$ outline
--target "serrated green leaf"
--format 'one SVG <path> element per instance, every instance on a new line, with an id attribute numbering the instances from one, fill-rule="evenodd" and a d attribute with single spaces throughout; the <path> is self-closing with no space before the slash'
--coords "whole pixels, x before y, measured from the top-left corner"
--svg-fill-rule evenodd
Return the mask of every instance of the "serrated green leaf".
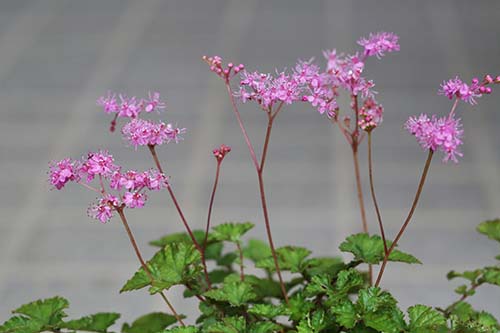
<path id="1" fill-rule="evenodd" d="M 302 247 L 288 246 L 276 249 L 276 253 L 278 258 L 278 263 L 281 271 L 290 271 L 293 273 L 298 273 L 302 272 L 305 267 L 305 262 L 306 258 L 310 255 L 310 251 Z M 276 271 L 275 267 L 274 258 L 271 256 L 260 260 L 256 263 L 256 267 L 265 269 L 272 272 Z"/>
<path id="2" fill-rule="evenodd" d="M 226 223 L 215 226 L 211 234 L 211 238 L 218 241 L 226 241 L 234 243 L 241 243 L 241 237 L 247 232 L 254 227 L 254 223 L 246 222 L 244 223 Z"/>
<path id="3" fill-rule="evenodd" d="M 0 333 L 33 333 L 40 332 L 43 326 L 43 325 L 36 321 L 30 318 L 19 316 L 14 316 L 7 320 L 4 324 L 0 326 Z"/>
<path id="4" fill-rule="evenodd" d="M 189 325 L 190 326 L 178 327 L 177 327 L 165 330 L 158 333 L 198 333 L 199 331 L 197 327 Z"/>
<path id="5" fill-rule="evenodd" d="M 230 252 L 220 257 L 217 261 L 217 265 L 229 268 L 233 265 L 238 258 L 238 254 L 237 254 L 234 252 Z"/>
<path id="6" fill-rule="evenodd" d="M 354 290 L 358 289 L 364 285 L 365 281 L 363 277 L 360 272 L 356 270 L 351 268 L 351 269 L 341 271 L 337 276 L 337 279 L 335 283 L 335 287 L 336 293 L 346 295 Z"/>
<path id="7" fill-rule="evenodd" d="M 402 331 L 406 327 L 404 320 L 403 313 L 399 309 L 395 308 L 392 308 L 382 311 L 366 313 L 363 316 L 363 320 L 366 326 L 374 329 L 381 332 L 394 333 L 398 333 Z"/>
<path id="8" fill-rule="evenodd" d="M 13 311 L 13 313 L 20 314 L 24 315 L 36 321 L 44 326 L 46 325 L 51 326 L 56 325 L 61 323 L 63 318 L 67 316 L 63 310 L 69 307 L 69 302 L 65 299 L 61 297 L 54 297 L 46 299 L 42 300 L 38 300 L 24 305 Z"/>
<path id="9" fill-rule="evenodd" d="M 257 322 L 250 325 L 248 332 L 253 333 L 270 333 L 279 332 L 283 329 L 282 328 L 281 326 L 275 323 L 267 321 L 262 321 L 264 322 Z"/>
<path id="10" fill-rule="evenodd" d="M 263 259 L 270 257 L 272 254 L 269 245 L 261 240 L 253 239 L 249 239 L 247 246 L 243 248 L 243 256 L 251 260 L 255 263 Z"/>
<path id="11" fill-rule="evenodd" d="M 201 267 L 200 254 L 192 244 L 180 243 L 169 243 L 162 249 L 155 254 L 151 260 L 146 263 L 153 278 L 153 283 L 151 284 L 151 280 L 142 267 L 138 270 L 130 280 L 122 287 L 121 292 L 140 289 L 146 286 L 152 285 L 149 292 L 153 294 L 169 288 L 175 285 L 184 284 L 196 279 L 199 275 L 202 269 Z"/>
<path id="12" fill-rule="evenodd" d="M 451 314 L 452 314 L 458 318 L 458 320 L 465 322 L 471 319 L 475 312 L 470 304 L 466 302 L 458 302 L 453 308 L 451 312 Z"/>
<path id="13" fill-rule="evenodd" d="M 359 318 L 356 312 L 356 309 L 354 305 L 351 301 L 347 299 L 331 307 L 331 312 L 335 315 L 337 323 L 346 328 L 353 328 L 356 324 Z"/>
<path id="14" fill-rule="evenodd" d="M 289 298 L 289 302 L 288 309 L 290 312 L 290 319 L 293 321 L 299 321 L 304 315 L 308 313 L 314 308 L 314 304 L 305 297 L 302 292 L 298 292 Z"/>
<path id="15" fill-rule="evenodd" d="M 358 299 L 357 304 L 362 312 L 375 312 L 381 309 L 386 308 L 391 308 L 395 306 L 398 302 L 387 292 L 382 290 L 378 287 L 372 287 L 360 290 Z"/>
<path id="16" fill-rule="evenodd" d="M 334 289 L 333 290 L 332 282 L 329 276 L 325 274 L 316 275 L 311 278 L 311 282 L 307 285 L 304 291 L 304 294 L 309 297 L 312 297 L 323 294 L 329 294 L 333 293 Z"/>
<path id="17" fill-rule="evenodd" d="M 255 304 L 253 307 L 248 309 L 248 313 L 249 313 L 266 318 L 270 319 L 274 319 L 275 317 L 283 315 L 287 313 L 286 309 L 285 307 L 281 305 L 265 304 Z"/>
<path id="18" fill-rule="evenodd" d="M 480 223 L 477 227 L 477 231 L 485 235 L 489 238 L 500 242 L 500 219 L 494 219 L 496 220 L 491 220 Z"/>
<path id="19" fill-rule="evenodd" d="M 451 280 L 455 278 L 463 278 L 471 282 L 476 282 L 483 272 L 482 269 L 475 269 L 477 270 L 469 271 L 465 271 L 461 273 L 454 271 L 450 271 L 447 275 L 447 280 Z"/>
<path id="20" fill-rule="evenodd" d="M 349 236 L 340 246 L 339 249 L 344 252 L 352 253 L 356 259 L 369 264 L 377 264 L 384 260 L 384 247 L 383 242 L 380 236 L 376 235 L 370 236 L 364 232 Z M 389 256 L 389 261 L 394 261 L 408 263 L 421 263 L 418 259 L 411 255 L 394 249 Z M 386 240 L 388 248 L 392 245 L 392 241 Z"/>
<path id="21" fill-rule="evenodd" d="M 218 322 L 208 328 L 207 333 L 242 333 L 246 332 L 246 320 L 242 317 L 225 317 L 222 322 Z"/>
<path id="22" fill-rule="evenodd" d="M 464 295 L 467 294 L 467 286 L 465 285 L 461 285 L 454 289 L 455 293 L 456 293 L 460 295 Z"/>
<path id="23" fill-rule="evenodd" d="M 346 268 L 346 266 L 341 258 L 335 257 L 323 257 L 319 258 L 312 258 L 305 261 L 304 266 L 304 274 L 308 276 L 312 276 L 322 274 L 326 274 L 332 277 L 336 276 L 338 272 Z"/>
<path id="24" fill-rule="evenodd" d="M 113 325 L 120 316 L 120 314 L 116 313 L 97 313 L 97 314 L 86 316 L 79 319 L 68 321 L 58 327 L 62 328 L 71 329 L 73 330 L 93 332 L 106 333 L 109 327 Z"/>
<path id="25" fill-rule="evenodd" d="M 485 267 L 483 271 L 483 276 L 482 274 L 481 280 L 485 282 L 486 283 L 495 285 L 500 286 L 500 267 L 495 267 L 491 266 L 493 267 Z"/>
<path id="26" fill-rule="evenodd" d="M 432 308 L 428 306 L 422 305 L 416 305 L 409 308 L 408 311 L 410 321 L 409 324 L 409 329 L 411 333 L 419 333 L 436 332 L 441 329 L 446 325 L 446 318 L 440 313 Z"/>
<path id="27" fill-rule="evenodd" d="M 260 278 L 254 275 L 247 274 L 244 281 L 252 285 L 253 289 L 257 296 L 257 299 L 263 299 L 267 297 L 278 298 L 283 298 L 283 296 L 280 285 L 277 281 L 264 278 Z M 239 280 L 239 275 L 234 274 L 235 280 Z"/>
<path id="28" fill-rule="evenodd" d="M 499 329 L 500 329 L 500 326 L 498 322 L 494 316 L 484 311 L 480 311 L 482 312 L 477 313 L 476 321 L 484 327 Z"/>
<path id="29" fill-rule="evenodd" d="M 323 309 L 320 309 L 311 314 L 308 313 L 305 319 L 301 320 L 297 328 L 298 333 L 318 333 L 326 327 L 330 321 L 328 319 Z"/>
<path id="30" fill-rule="evenodd" d="M 204 293 L 204 296 L 217 301 L 224 301 L 229 303 L 233 306 L 240 306 L 245 304 L 248 302 L 257 298 L 257 296 L 253 290 L 252 286 L 249 283 L 240 281 L 230 281 L 232 282 L 225 281 L 221 288 L 217 289 L 212 289 Z"/>
<path id="31" fill-rule="evenodd" d="M 147 314 L 138 318 L 130 325 L 126 323 L 122 325 L 122 333 L 156 333 L 161 331 L 165 329 L 169 326 L 177 322 L 176 318 L 174 316 L 164 313 L 156 312 L 154 313 Z"/>

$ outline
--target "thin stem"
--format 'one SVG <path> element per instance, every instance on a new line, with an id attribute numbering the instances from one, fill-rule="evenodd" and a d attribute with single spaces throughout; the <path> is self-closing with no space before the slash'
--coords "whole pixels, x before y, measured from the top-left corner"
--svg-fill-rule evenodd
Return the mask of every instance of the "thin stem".
<path id="1" fill-rule="evenodd" d="M 153 285 L 154 279 L 151 272 L 142 256 L 140 251 L 138 247 L 132 232 L 126 219 L 125 215 L 123 211 L 123 207 L 119 207 L 115 209 L 118 213 L 124 226 L 137 257 L 143 269 L 151 281 Z M 178 322 L 183 326 L 185 325 L 181 318 L 176 311 L 173 306 L 169 301 L 165 294 L 162 292 L 159 293 L 175 317 Z"/>
<path id="2" fill-rule="evenodd" d="M 208 275 L 208 271 L 204 254 L 204 252 L 200 245 L 197 241 L 190 227 L 189 226 L 180 206 L 172 189 L 168 184 L 167 189 L 173 202 L 182 221 L 195 247 L 201 255 L 201 259 L 204 271 L 205 280 L 209 289 L 211 289 L 211 283 Z M 163 171 L 156 152 L 154 145 L 147 145 L 151 153 L 157 168 L 159 172 L 163 174 Z"/>
<path id="3" fill-rule="evenodd" d="M 208 211 L 207 221 L 205 234 L 203 246 L 203 252 L 205 253 L 207 245 L 209 232 L 211 216 L 214 201 L 215 195 L 217 188 L 220 170 L 221 161 L 217 161 L 216 173 L 213 187 L 210 200 Z"/>
<path id="4" fill-rule="evenodd" d="M 379 286 L 380 282 L 386 266 L 389 257 L 392 252 L 397 245 L 405 230 L 411 220 L 418 203 L 428 172 L 432 159 L 433 155 L 433 151 L 429 150 L 428 156 L 424 167 L 417 191 L 410 210 L 406 219 L 404 223 L 398 233 L 395 239 L 384 258 L 381 268 L 379 272 L 375 286 Z"/>
<path id="5" fill-rule="evenodd" d="M 352 149 L 354 165 L 356 182 L 357 193 L 360 211 L 362 222 L 363 227 L 363 231 L 368 234 L 368 226 L 367 224 L 365 208 L 361 183 L 361 179 L 359 166 L 358 153 L 358 145 L 356 141 L 351 147 Z"/>
<path id="6" fill-rule="evenodd" d="M 228 80 L 226 80 L 225 84 L 235 114 L 248 148 L 256 171 L 257 171 L 261 201 L 262 208 L 263 212 L 268 240 L 271 250 L 282 293 L 287 305 L 289 302 L 287 293 L 281 273 L 271 231 L 270 224 L 265 195 L 263 176 L 263 168 L 265 161 L 271 133 L 273 120 L 281 108 L 279 107 L 274 115 L 268 118 L 268 127 L 266 133 L 265 143 L 263 149 L 261 164 L 260 166 L 255 153 L 255 152 L 247 133 L 239 112 Z"/>
<path id="7" fill-rule="evenodd" d="M 470 289 L 464 294 L 456 301 L 446 308 L 444 311 L 445 314 L 449 315 L 453 309 L 455 307 L 461 302 L 465 300 L 467 297 L 471 296 L 470 293 L 471 292 L 478 288 L 482 283 L 478 283 L 476 284 L 472 284 Z"/>
<path id="8" fill-rule="evenodd" d="M 240 265 L 240 280 L 243 281 L 244 281 L 245 277 L 244 276 L 244 269 L 243 256 L 243 252 L 241 246 L 239 242 L 237 242 L 236 245 L 237 249 L 239 253 Z"/>
<path id="9" fill-rule="evenodd" d="M 77 183 L 90 190 L 96 192 L 100 194 L 102 194 L 101 191 L 100 191 L 97 189 L 85 183 L 79 182 L 77 182 Z"/>
<path id="10" fill-rule="evenodd" d="M 382 220 L 381 215 L 377 201 L 374 187 L 373 174 L 372 151 L 372 143 L 371 130 L 368 134 L 368 156 L 369 174 L 370 186 L 372 198 L 376 213 L 380 230 L 381 236 L 383 241 L 384 249 L 384 254 L 387 255 L 388 251 L 385 234 Z"/>

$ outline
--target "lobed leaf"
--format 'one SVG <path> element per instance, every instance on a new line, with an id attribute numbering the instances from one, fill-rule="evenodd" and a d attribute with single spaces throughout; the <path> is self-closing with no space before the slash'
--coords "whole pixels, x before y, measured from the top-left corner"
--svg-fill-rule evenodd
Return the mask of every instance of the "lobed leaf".
<path id="1" fill-rule="evenodd" d="M 109 327 L 113 325 L 120 317 L 120 314 L 116 313 L 97 313 L 97 314 L 86 316 L 79 319 L 72 320 L 68 321 L 58 327 L 80 331 L 84 331 L 104 333 L 108 332 Z"/>
<path id="2" fill-rule="evenodd" d="M 122 327 L 122 333 L 156 333 L 161 331 L 165 329 L 169 326 L 177 322 L 176 318 L 172 315 L 167 314 L 158 312 L 147 314 L 142 316 L 137 319 L 130 325 L 128 323 L 124 323 Z"/>

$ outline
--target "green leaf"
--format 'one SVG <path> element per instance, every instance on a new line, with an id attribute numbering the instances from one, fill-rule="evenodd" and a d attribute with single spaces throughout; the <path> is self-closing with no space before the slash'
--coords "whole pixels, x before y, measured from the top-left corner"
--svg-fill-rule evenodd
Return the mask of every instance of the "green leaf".
<path id="1" fill-rule="evenodd" d="M 234 243 L 241 243 L 241 237 L 247 232 L 255 226 L 249 222 L 244 223 L 225 223 L 214 227 L 211 235 L 212 239 L 219 241 L 226 241 Z"/>
<path id="2" fill-rule="evenodd" d="M 255 304 L 252 308 L 248 309 L 248 313 L 249 313 L 266 318 L 271 319 L 273 319 L 278 316 L 285 315 L 287 312 L 286 308 L 282 305 L 264 304 Z"/>
<path id="3" fill-rule="evenodd" d="M 371 287 L 369 288 L 360 290 L 358 299 L 357 303 L 363 312 L 375 312 L 383 308 L 392 307 L 396 305 L 397 301 L 387 292 L 383 291 L 378 287 Z"/>
<path id="4" fill-rule="evenodd" d="M 397 333 L 402 332 L 406 325 L 404 321 L 403 314 L 399 309 L 395 308 L 391 308 L 386 310 L 372 313 L 367 313 L 363 315 L 363 320 L 366 326 L 374 329 L 381 332 L 393 333 Z"/>
<path id="5" fill-rule="evenodd" d="M 73 329 L 71 330 L 84 331 L 106 333 L 109 327 L 113 325 L 120 316 L 120 314 L 116 313 L 97 313 L 97 314 L 86 316 L 79 319 L 73 320 L 68 321 L 61 325 L 60 324 L 60 328 Z"/>
<path id="6" fill-rule="evenodd" d="M 263 299 L 267 297 L 279 298 L 283 298 L 281 288 L 278 282 L 274 280 L 272 280 L 265 278 L 260 278 L 254 275 L 245 275 L 245 282 L 246 282 L 252 285 L 253 289 L 257 296 L 257 299 Z M 234 275 L 236 281 L 239 279 L 239 275 Z"/>
<path id="7" fill-rule="evenodd" d="M 163 330 L 169 326 L 177 322 L 176 318 L 174 316 L 164 313 L 157 312 L 148 314 L 142 316 L 137 319 L 130 325 L 126 323 L 122 325 L 122 333 L 155 333 L 159 332 Z"/>
<path id="8" fill-rule="evenodd" d="M 329 321 L 323 309 L 316 310 L 312 315 L 308 313 L 305 319 L 301 320 L 297 328 L 298 333 L 318 333 L 322 330 L 328 325 Z"/>
<path id="9" fill-rule="evenodd" d="M 346 328 L 353 328 L 356 324 L 359 318 L 356 312 L 356 309 L 354 305 L 351 301 L 347 299 L 331 307 L 331 311 L 336 317 L 336 321 L 342 326 Z"/>
<path id="10" fill-rule="evenodd" d="M 494 219 L 496 220 L 491 220 L 480 223 L 477 227 L 477 231 L 485 235 L 489 238 L 500 242 L 500 219 Z"/>
<path id="11" fill-rule="evenodd" d="M 250 325 L 248 332 L 253 333 L 270 333 L 279 332 L 283 329 L 282 328 L 281 326 L 275 323 L 267 321 L 263 321 L 261 322 L 257 322 Z"/>
<path id="12" fill-rule="evenodd" d="M 238 259 L 238 255 L 234 252 L 230 252 L 220 257 L 217 261 L 217 265 L 229 268 L 230 270 L 232 265 Z"/>
<path id="13" fill-rule="evenodd" d="M 268 244 L 260 240 L 252 239 L 248 241 L 248 245 L 247 246 L 243 248 L 243 256 L 251 260 L 256 263 L 257 262 L 263 259 L 270 257 L 272 254 L 269 246 Z"/>
<path id="14" fill-rule="evenodd" d="M 59 297 L 47 298 L 49 299 L 39 300 L 23 305 L 17 309 L 13 311 L 13 313 L 20 314 L 24 315 L 32 319 L 38 323 L 43 326 L 53 326 L 57 325 L 61 323 L 63 318 L 67 316 L 63 310 L 69 307 L 69 303 L 65 298 Z"/>
<path id="15" fill-rule="evenodd" d="M 222 322 L 218 322 L 208 328 L 207 333 L 242 333 L 246 332 L 246 320 L 242 317 L 225 317 Z"/>
<path id="16" fill-rule="evenodd" d="M 305 267 L 305 259 L 310 255 L 310 251 L 302 247 L 286 246 L 286 247 L 277 248 L 276 252 L 278 259 L 279 266 L 282 271 L 290 271 L 293 273 L 297 273 L 302 272 Z M 260 260 L 256 263 L 256 267 L 265 269 L 272 272 L 276 270 L 275 267 L 274 258 L 271 256 Z"/>
<path id="17" fill-rule="evenodd" d="M 177 327 L 165 330 L 158 333 L 198 333 L 199 331 L 197 327 L 189 325 L 190 326 L 178 327 Z"/>
<path id="18" fill-rule="evenodd" d="M 480 311 L 482 312 L 477 313 L 476 321 L 481 325 L 488 328 L 500 329 L 500 326 L 498 322 L 494 316 L 484 311 Z"/>
<path id="19" fill-rule="evenodd" d="M 346 266 L 341 258 L 337 257 L 323 257 L 319 258 L 312 258 L 307 260 L 304 264 L 304 273 L 308 276 L 312 276 L 322 274 L 326 274 L 333 277 L 337 275 L 337 273 L 346 268 Z"/>
<path id="20" fill-rule="evenodd" d="M 465 271 L 461 273 L 454 271 L 450 271 L 447 275 L 447 280 L 451 280 L 455 278 L 463 278 L 473 283 L 475 283 L 479 277 L 480 277 L 483 272 L 481 269 L 477 269 L 473 271 Z"/>
<path id="21" fill-rule="evenodd" d="M 311 282 L 305 287 L 304 293 L 306 296 L 311 297 L 317 296 L 323 294 L 333 294 L 334 290 L 332 284 L 332 282 L 329 276 L 325 274 L 316 275 L 311 278 Z"/>
<path id="22" fill-rule="evenodd" d="M 341 294 L 346 295 L 349 293 L 358 289 L 364 285 L 365 281 L 363 277 L 360 272 L 352 268 L 350 269 L 341 271 L 338 275 L 335 284 L 335 289 L 337 294 Z"/>
<path id="23" fill-rule="evenodd" d="M 33 319 L 21 316 L 15 316 L 7 320 L 4 324 L 0 326 L 0 333 L 32 333 L 41 332 L 43 325 Z"/>
<path id="24" fill-rule="evenodd" d="M 157 252 L 147 264 L 153 278 L 153 282 L 149 292 L 153 294 L 176 285 L 184 284 L 196 279 L 202 269 L 201 267 L 200 254 L 192 244 L 180 243 L 172 243 L 168 244 L 161 250 Z M 149 277 L 142 267 L 141 267 L 127 283 L 122 287 L 121 292 L 139 289 L 152 284 Z"/>
<path id="25" fill-rule="evenodd" d="M 205 296 L 211 299 L 218 301 L 225 301 L 229 303 L 233 306 L 241 306 L 252 300 L 256 299 L 257 297 L 252 287 L 249 283 L 240 281 L 230 281 L 232 282 L 225 281 L 222 288 L 216 289 L 212 289 L 204 293 Z"/>
<path id="26" fill-rule="evenodd" d="M 500 286 L 500 267 L 485 267 L 483 271 L 483 276 L 482 274 L 481 280 L 485 282 L 486 283 L 495 285 Z"/>
<path id="27" fill-rule="evenodd" d="M 370 288 L 360 290 L 356 306 L 361 314 L 363 321 L 365 325 L 379 331 L 393 333 L 400 332 L 406 326 L 403 314 L 396 306 L 397 302 L 388 292 L 383 291 L 377 287 L 370 287 Z"/>
<path id="28" fill-rule="evenodd" d="M 304 315 L 308 313 L 314 308 L 314 304 L 307 299 L 305 297 L 302 292 L 298 292 L 289 298 L 289 304 L 288 309 L 290 312 L 290 320 L 295 321 L 299 321 Z"/>
<path id="29" fill-rule="evenodd" d="M 349 236 L 340 246 L 339 249 L 344 252 L 348 252 L 353 254 L 356 260 L 359 260 L 369 264 L 377 264 L 384 260 L 384 246 L 381 237 L 377 235 L 370 236 L 364 232 Z M 407 263 L 421 263 L 418 259 L 411 255 L 394 249 L 389 256 L 389 261 L 395 261 Z M 392 244 L 392 242 L 387 240 L 387 245 L 389 248 Z"/>
<path id="30" fill-rule="evenodd" d="M 410 321 L 409 324 L 409 329 L 411 333 L 418 333 L 435 332 L 445 327 L 446 323 L 446 318 L 440 313 L 432 308 L 428 306 L 422 305 L 416 305 L 409 308 L 408 311 Z"/>

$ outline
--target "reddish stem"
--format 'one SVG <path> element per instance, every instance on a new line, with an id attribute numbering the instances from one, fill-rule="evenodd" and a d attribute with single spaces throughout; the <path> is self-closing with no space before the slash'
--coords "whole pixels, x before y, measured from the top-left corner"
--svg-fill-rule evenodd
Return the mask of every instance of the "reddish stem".
<path id="1" fill-rule="evenodd" d="M 245 280 L 244 273 L 244 265 L 243 261 L 244 257 L 243 256 L 243 252 L 241 246 L 239 242 L 237 242 L 236 245 L 237 249 L 239 253 L 240 263 L 240 280 L 243 281 Z"/>
<path id="2" fill-rule="evenodd" d="M 189 226 L 180 206 L 172 189 L 169 183 L 167 189 L 173 202 L 182 221 L 193 243 L 193 244 L 200 254 L 204 272 L 205 279 L 207 284 L 208 288 L 211 289 L 211 283 L 208 275 L 208 271 L 204 254 L 204 252 L 200 245 L 197 241 L 190 227 Z M 148 145 L 149 149 L 151 153 L 157 168 L 159 172 L 163 174 L 163 171 L 156 152 L 154 145 Z"/>
<path id="3" fill-rule="evenodd" d="M 150 270 L 142 256 L 125 216 L 123 209 L 123 207 L 117 207 L 116 210 L 118 213 L 124 226 L 137 257 L 143 269 L 151 281 L 153 285 L 154 279 Z M 176 311 L 173 306 L 169 301 L 165 294 L 162 292 L 160 292 L 161 297 L 162 297 L 178 322 L 183 326 L 185 325 L 181 318 Z"/>
<path id="4" fill-rule="evenodd" d="M 397 245 L 405 230 L 411 220 L 418 203 L 428 172 L 432 159 L 433 155 L 433 151 L 429 150 L 428 156 L 424 167 L 417 191 L 410 210 L 406 219 L 404 223 L 398 233 L 395 239 L 384 258 L 382 265 L 377 278 L 375 286 L 379 286 L 380 282 L 390 255 L 394 249 Z"/>
<path id="5" fill-rule="evenodd" d="M 384 254 L 387 255 L 388 251 L 385 234 L 382 220 L 381 215 L 377 201 L 374 187 L 373 176 L 372 152 L 371 130 L 368 134 L 368 156 L 369 174 L 370 186 L 372 198 L 376 213 L 383 243 L 384 247 Z"/>
<path id="6" fill-rule="evenodd" d="M 211 195 L 208 211 L 207 221 L 205 234 L 203 246 L 203 252 L 205 253 L 207 245 L 209 232 L 211 216 L 214 201 L 215 195 L 217 188 L 220 170 L 221 161 L 217 161 L 217 163 L 215 179 Z"/>
<path id="7" fill-rule="evenodd" d="M 268 123 L 261 161 L 261 165 L 258 163 L 254 148 L 251 143 L 239 112 L 228 80 L 225 81 L 226 86 L 233 109 L 249 150 L 253 162 L 258 175 L 259 188 L 266 230 L 267 235 L 272 254 L 282 293 L 287 305 L 289 302 L 287 293 L 281 273 L 271 231 L 264 186 L 263 175 L 263 168 L 266 158 L 273 122 L 276 116 L 281 109 L 280 105 L 274 115 L 272 115 L 272 110 L 269 110 L 269 114 Z"/>

